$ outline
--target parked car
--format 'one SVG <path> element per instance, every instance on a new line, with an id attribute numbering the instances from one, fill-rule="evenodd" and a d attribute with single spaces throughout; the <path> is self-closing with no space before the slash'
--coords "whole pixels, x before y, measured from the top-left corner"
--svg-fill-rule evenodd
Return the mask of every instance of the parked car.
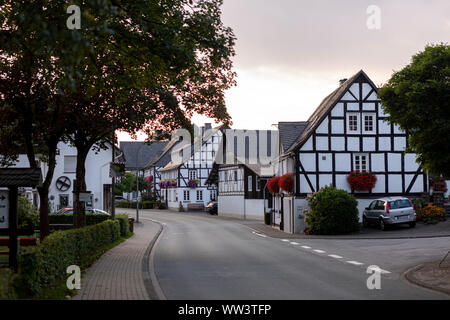
<path id="1" fill-rule="evenodd" d="M 117 202 L 122 201 L 126 201 L 126 199 L 121 196 L 115 196 L 115 201 Z"/>
<path id="2" fill-rule="evenodd" d="M 376 224 L 384 231 L 390 226 L 400 224 L 409 224 L 410 228 L 414 228 L 416 224 L 416 213 L 413 205 L 409 198 L 402 197 L 389 197 L 373 200 L 363 213 L 363 226 L 367 227 L 371 224 Z"/>
<path id="3" fill-rule="evenodd" d="M 102 214 L 109 215 L 111 214 L 107 212 L 99 209 L 91 208 L 86 208 L 85 211 L 85 213 Z M 69 207 L 65 208 L 63 208 L 57 211 L 56 214 L 73 214 L 74 212 L 73 208 Z"/>
<path id="4" fill-rule="evenodd" d="M 205 208 L 208 213 L 212 215 L 217 215 L 218 213 L 218 202 L 214 201 L 210 201 L 206 206 Z"/>

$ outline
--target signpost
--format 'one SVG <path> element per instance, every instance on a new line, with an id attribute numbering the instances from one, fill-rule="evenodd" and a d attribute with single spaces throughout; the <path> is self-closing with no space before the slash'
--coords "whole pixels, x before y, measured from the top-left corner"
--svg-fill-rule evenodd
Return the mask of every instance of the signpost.
<path id="1" fill-rule="evenodd" d="M 8 191 L 0 191 L 0 229 L 7 229 L 8 227 L 8 223 L 9 219 L 8 218 L 9 212 L 8 195 Z"/>
<path id="2" fill-rule="evenodd" d="M 0 168 L 0 187 L 7 187 L 9 191 L 0 191 L 0 234 L 7 234 L 9 237 L 9 267 L 17 273 L 18 267 L 17 259 L 18 245 L 18 237 L 19 233 L 18 226 L 18 215 L 17 211 L 18 203 L 18 187 L 36 187 L 42 180 L 41 170 L 38 168 Z"/>

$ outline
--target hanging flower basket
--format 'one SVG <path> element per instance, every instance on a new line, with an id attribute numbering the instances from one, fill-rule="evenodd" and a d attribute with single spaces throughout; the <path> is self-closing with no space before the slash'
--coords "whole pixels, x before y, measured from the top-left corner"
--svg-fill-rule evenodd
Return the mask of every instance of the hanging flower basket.
<path id="1" fill-rule="evenodd" d="M 442 177 L 438 177 L 440 178 L 435 178 L 432 180 L 431 187 L 434 190 L 432 191 L 443 192 L 447 192 L 447 187 L 446 180 Z"/>
<path id="2" fill-rule="evenodd" d="M 198 179 L 196 180 L 189 180 L 188 183 L 188 187 L 191 188 L 195 188 L 199 185 L 200 181 Z"/>
<path id="3" fill-rule="evenodd" d="M 160 181 L 159 184 L 160 188 L 164 189 L 167 188 L 167 182 L 165 181 Z"/>
<path id="4" fill-rule="evenodd" d="M 148 182 L 152 182 L 154 179 L 154 177 L 152 176 L 148 176 L 143 179 Z"/>
<path id="5" fill-rule="evenodd" d="M 377 179 L 377 177 L 372 172 L 368 171 L 363 171 L 361 172 L 358 170 L 354 171 L 353 171 L 347 176 L 347 180 L 352 190 L 357 191 L 369 191 L 373 189 L 376 183 Z"/>
<path id="6" fill-rule="evenodd" d="M 267 184 L 268 191 L 274 194 L 278 193 L 279 191 L 279 181 L 280 177 L 279 176 L 275 176 L 271 178 L 270 178 Z"/>
<path id="7" fill-rule="evenodd" d="M 292 192 L 294 188 L 294 178 L 292 173 L 287 173 L 280 177 L 279 182 L 279 187 L 284 191 L 289 193 L 293 193 Z"/>

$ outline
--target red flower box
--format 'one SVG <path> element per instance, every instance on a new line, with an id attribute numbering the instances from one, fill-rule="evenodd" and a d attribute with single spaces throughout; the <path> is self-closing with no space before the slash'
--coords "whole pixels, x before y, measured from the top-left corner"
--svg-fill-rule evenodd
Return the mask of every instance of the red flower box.
<path id="1" fill-rule="evenodd" d="M 376 175 L 369 171 L 364 171 L 360 172 L 359 170 L 355 170 L 357 171 L 353 171 L 347 176 L 347 180 L 352 190 L 359 191 L 369 191 L 374 188 L 375 185 L 377 180 Z"/>
<path id="2" fill-rule="evenodd" d="M 268 187 L 269 192 L 274 193 L 278 193 L 279 191 L 279 181 L 280 177 L 276 176 L 270 178 L 267 184 L 267 189 Z"/>
<path id="3" fill-rule="evenodd" d="M 279 183 L 279 187 L 284 191 L 289 193 L 293 191 L 294 185 L 294 181 L 293 174 L 291 173 L 287 173 L 280 177 Z"/>

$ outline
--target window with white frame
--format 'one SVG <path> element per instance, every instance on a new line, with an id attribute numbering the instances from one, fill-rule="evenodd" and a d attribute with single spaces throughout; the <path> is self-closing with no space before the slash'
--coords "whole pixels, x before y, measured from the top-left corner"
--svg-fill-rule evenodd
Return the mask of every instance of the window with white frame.
<path id="1" fill-rule="evenodd" d="M 197 190 L 196 193 L 196 200 L 199 201 L 203 201 L 203 191 L 201 190 Z"/>
<path id="2" fill-rule="evenodd" d="M 64 156 L 64 172 L 67 173 L 74 173 L 76 172 L 76 168 L 77 156 Z"/>
<path id="3" fill-rule="evenodd" d="M 252 190 L 252 176 L 250 176 L 252 175 L 248 176 L 248 191 L 251 192 Z"/>
<path id="4" fill-rule="evenodd" d="M 359 114 L 355 113 L 348 113 L 347 116 L 347 129 L 348 133 L 358 133 L 359 131 Z"/>
<path id="5" fill-rule="evenodd" d="M 210 190 L 210 199 L 211 201 L 215 201 L 216 199 L 216 191 L 214 190 Z"/>
<path id="6" fill-rule="evenodd" d="M 196 180 L 197 177 L 196 170 L 189 170 L 189 180 Z"/>
<path id="7" fill-rule="evenodd" d="M 233 170 L 234 176 L 234 181 L 237 182 L 238 178 L 238 173 L 236 169 L 234 172 Z"/>
<path id="8" fill-rule="evenodd" d="M 354 161 L 354 170 L 362 171 L 366 171 L 369 170 L 368 159 L 369 159 L 368 154 L 355 154 L 353 155 Z"/>
<path id="9" fill-rule="evenodd" d="M 374 113 L 363 113 L 363 127 L 364 133 L 375 133 L 376 131 L 376 118 Z"/>
<path id="10" fill-rule="evenodd" d="M 183 191 L 184 201 L 189 201 L 190 199 L 190 190 L 185 190 Z"/>
<path id="11" fill-rule="evenodd" d="M 261 182 L 260 177 L 257 177 L 256 180 L 256 191 L 260 191 L 261 189 Z"/>

